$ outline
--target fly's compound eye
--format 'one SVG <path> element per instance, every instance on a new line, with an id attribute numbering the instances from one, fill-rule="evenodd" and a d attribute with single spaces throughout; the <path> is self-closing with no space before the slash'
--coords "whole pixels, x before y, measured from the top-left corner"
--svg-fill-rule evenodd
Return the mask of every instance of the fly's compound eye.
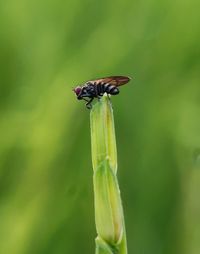
<path id="1" fill-rule="evenodd" d="M 78 86 L 72 90 L 75 92 L 76 96 L 79 96 L 82 91 L 82 87 Z"/>

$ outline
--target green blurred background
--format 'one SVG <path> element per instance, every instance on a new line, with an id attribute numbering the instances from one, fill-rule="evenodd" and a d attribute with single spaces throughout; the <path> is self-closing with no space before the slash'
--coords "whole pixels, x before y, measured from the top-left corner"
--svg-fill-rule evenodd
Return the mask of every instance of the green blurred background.
<path id="1" fill-rule="evenodd" d="M 133 77 L 132 82 L 121 88 L 120 95 L 112 98 L 115 118 L 119 165 L 118 174 L 125 215 L 129 254 L 200 254 L 200 84 L 200 1 L 166 0 L 133 1 L 129 0 L 103 1 L 78 0 L 58 1 L 52 0 L 48 1 L 2 0 L 0 4 L 0 75 L 1 81 L 0 106 L 0 254 L 63 254 L 94 253 L 94 241 L 95 235 L 92 172 L 90 149 L 90 137 L 89 112 L 81 101 L 77 101 L 71 89 L 89 79 L 112 75 L 127 75 Z"/>

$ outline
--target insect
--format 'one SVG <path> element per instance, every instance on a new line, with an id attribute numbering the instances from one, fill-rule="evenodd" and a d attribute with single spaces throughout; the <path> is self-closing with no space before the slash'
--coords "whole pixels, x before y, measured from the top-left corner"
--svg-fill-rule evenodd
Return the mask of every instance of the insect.
<path id="1" fill-rule="evenodd" d="M 131 78 L 124 76 L 111 76 L 109 77 L 101 78 L 94 80 L 88 81 L 84 84 L 82 86 L 78 86 L 73 89 L 76 95 L 78 100 L 84 100 L 88 103 L 86 103 L 86 107 L 90 110 L 92 106 L 91 103 L 92 102 L 94 98 L 96 98 L 100 99 L 103 95 L 105 93 L 112 95 L 116 95 L 120 92 L 118 87 L 123 85 L 129 82 Z"/>

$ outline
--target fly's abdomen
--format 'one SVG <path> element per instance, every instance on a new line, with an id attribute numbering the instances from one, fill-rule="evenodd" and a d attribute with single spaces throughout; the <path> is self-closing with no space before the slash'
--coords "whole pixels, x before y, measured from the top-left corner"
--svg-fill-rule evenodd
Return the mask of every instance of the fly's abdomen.
<path id="1" fill-rule="evenodd" d="M 115 95 L 119 93 L 119 89 L 115 86 L 111 84 L 107 83 L 108 84 L 104 84 L 102 85 L 104 92 L 106 92 L 108 94 Z"/>

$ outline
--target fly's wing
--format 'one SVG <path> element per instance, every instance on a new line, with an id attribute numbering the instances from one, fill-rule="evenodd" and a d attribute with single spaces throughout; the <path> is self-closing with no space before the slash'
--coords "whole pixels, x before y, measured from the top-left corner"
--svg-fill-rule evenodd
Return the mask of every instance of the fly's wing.
<path id="1" fill-rule="evenodd" d="M 96 79 L 97 80 L 88 81 L 94 84 L 95 83 L 97 84 L 101 82 L 102 83 L 107 83 L 111 84 L 115 86 L 121 86 L 127 83 L 131 80 L 129 77 L 123 76 L 109 76 L 111 77 L 107 77 Z"/>

